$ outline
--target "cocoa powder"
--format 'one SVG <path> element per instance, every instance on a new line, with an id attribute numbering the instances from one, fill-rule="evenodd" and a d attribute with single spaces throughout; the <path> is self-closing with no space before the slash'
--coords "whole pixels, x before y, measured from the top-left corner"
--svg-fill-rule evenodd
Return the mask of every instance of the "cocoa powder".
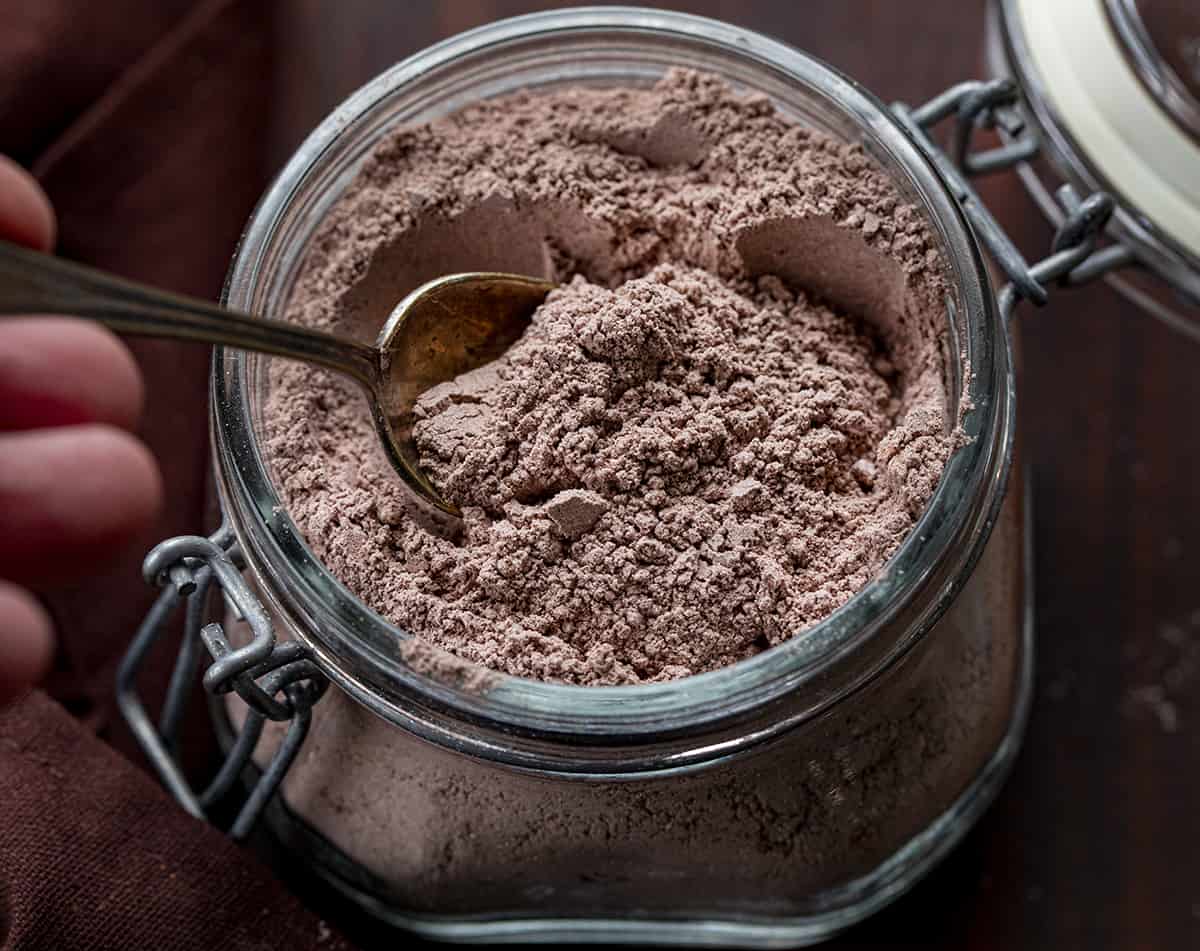
<path id="1" fill-rule="evenodd" d="M 785 120 L 761 97 L 740 97 L 713 77 L 676 70 L 649 90 L 580 89 L 482 102 L 433 123 L 392 133 L 373 153 L 321 228 L 289 303 L 289 319 L 370 340 L 396 300 L 423 280 L 457 270 L 509 270 L 562 280 L 519 341 L 502 359 L 424 394 L 416 434 L 425 465 L 443 492 L 465 510 L 465 533 L 456 543 L 429 534 L 406 516 L 402 489 L 383 461 L 362 400 L 350 385 L 318 368 L 276 361 L 269 366 L 268 455 L 289 511 L 319 558 L 368 605 L 409 633 L 466 660 L 515 675 L 584 684 L 634 683 L 675 678 L 725 666 L 793 636 L 836 609 L 874 576 L 906 535 L 932 493 L 956 438 L 945 399 L 943 275 L 927 226 L 862 151 Z"/>

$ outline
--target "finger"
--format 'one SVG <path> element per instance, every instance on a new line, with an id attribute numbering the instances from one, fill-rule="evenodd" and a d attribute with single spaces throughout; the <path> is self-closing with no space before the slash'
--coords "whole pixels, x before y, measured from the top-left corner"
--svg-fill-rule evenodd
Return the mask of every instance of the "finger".
<path id="1" fill-rule="evenodd" d="M 49 669 L 53 654 L 53 637 L 51 621 L 43 608 L 30 593 L 5 581 L 0 581 L 0 707 L 30 685 L 42 679 Z"/>
<path id="2" fill-rule="evenodd" d="M 54 245 L 56 230 L 55 216 L 51 203 L 34 178 L 20 166 L 7 157 L 0 155 L 0 238 L 42 250 L 50 250 Z"/>
<path id="3" fill-rule="evenodd" d="M 162 488 L 157 466 L 147 449 L 131 435 L 105 424 L 86 425 L 0 434 L 0 576 L 35 586 L 82 576 L 148 523 L 161 504 Z"/>
<path id="4" fill-rule="evenodd" d="M 106 423 L 126 428 L 136 427 L 144 399 L 142 379 L 133 357 L 121 341 L 103 327 L 87 321 L 63 317 L 0 317 L 0 431 L 88 423 Z"/>

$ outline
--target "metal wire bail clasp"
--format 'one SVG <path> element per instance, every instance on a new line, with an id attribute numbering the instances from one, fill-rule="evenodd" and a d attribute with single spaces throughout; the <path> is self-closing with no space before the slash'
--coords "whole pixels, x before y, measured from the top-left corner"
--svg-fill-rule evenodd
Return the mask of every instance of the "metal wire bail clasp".
<path id="1" fill-rule="evenodd" d="M 257 746 L 266 720 L 290 721 L 284 738 L 231 825 L 230 836 L 240 840 L 247 836 L 299 751 L 311 723 L 311 709 L 329 684 L 304 647 L 294 642 L 276 643 L 270 617 L 240 572 L 244 566 L 231 530 L 225 524 L 210 537 L 180 536 L 160 543 L 146 557 L 142 571 L 147 581 L 162 588 L 121 662 L 117 674 L 117 701 L 123 716 L 166 787 L 183 808 L 199 819 L 232 788 Z M 196 793 L 187 782 L 175 754 L 179 725 L 200 664 L 200 644 L 206 648 L 213 661 L 202 677 L 206 690 L 215 697 L 235 690 L 249 707 L 243 726 L 216 776 L 203 791 Z M 184 633 L 157 728 L 152 722 L 136 689 L 136 676 L 149 650 L 168 629 L 168 621 L 186 601 Z M 234 648 L 220 622 L 206 623 L 212 582 L 251 630 L 250 642 Z"/>
<path id="2" fill-rule="evenodd" d="M 1054 238 L 1050 255 L 1035 264 L 1029 264 L 971 185 L 969 178 L 1012 168 L 1037 156 L 1041 145 L 1020 113 L 1019 90 L 1010 79 L 987 81 L 969 81 L 953 86 L 916 109 L 899 102 L 892 105 L 893 113 L 946 180 L 978 237 L 1010 281 L 998 295 L 1000 309 L 1006 320 L 1022 299 L 1041 307 L 1048 301 L 1048 283 L 1075 287 L 1135 262 L 1132 250 L 1118 242 L 1101 246 L 1100 238 L 1115 208 L 1112 198 L 1102 191 L 1082 198 L 1067 184 L 1056 195 L 1062 210 L 1062 223 Z M 935 144 L 928 131 L 951 116 L 955 120 L 949 155 Z M 1004 144 L 978 152 L 971 151 L 975 134 L 980 128 L 995 128 Z"/>

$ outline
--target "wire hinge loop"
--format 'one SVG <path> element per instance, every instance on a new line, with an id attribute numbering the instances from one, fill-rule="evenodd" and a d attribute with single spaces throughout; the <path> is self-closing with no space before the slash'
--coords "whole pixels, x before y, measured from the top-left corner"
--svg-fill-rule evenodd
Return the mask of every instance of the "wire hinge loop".
<path id="1" fill-rule="evenodd" d="M 231 529 L 224 525 L 210 537 L 179 536 L 155 546 L 143 564 L 145 580 L 162 588 L 123 658 L 117 672 L 117 700 L 121 711 L 143 751 L 174 798 L 192 815 L 201 818 L 231 790 L 256 749 L 266 720 L 289 723 L 283 739 L 228 830 L 234 839 L 244 839 L 277 789 L 300 748 L 311 724 L 311 710 L 329 684 L 305 647 L 295 642 L 276 643 L 271 618 L 241 573 L 244 565 Z M 185 777 L 175 754 L 179 727 L 197 677 L 201 645 L 213 659 L 201 679 L 206 689 L 215 698 L 234 690 L 248 705 L 247 715 L 216 777 L 201 792 L 195 792 Z M 136 676 L 149 650 L 169 630 L 169 622 L 181 605 L 186 605 L 184 633 L 157 727 L 151 720 L 136 688 Z M 230 608 L 247 624 L 251 635 L 245 645 L 233 646 L 222 623 L 207 622 L 211 589 L 214 581 Z"/>
<path id="2" fill-rule="evenodd" d="M 1009 280 L 998 296 L 1002 314 L 1007 320 L 1021 299 L 1042 307 L 1049 299 L 1047 285 L 1078 286 L 1135 261 L 1131 250 L 1115 242 L 1101 246 L 1100 239 L 1115 207 L 1111 196 L 1099 191 L 1082 199 L 1070 185 L 1064 185 L 1055 195 L 1063 211 L 1062 223 L 1054 238 L 1049 256 L 1030 266 L 970 183 L 969 178 L 1012 168 L 1033 159 L 1040 152 L 1040 143 L 1022 114 L 1018 87 L 1009 78 L 958 83 L 914 110 L 903 103 L 894 103 L 891 110 L 950 186 L 974 231 Z M 931 139 L 930 129 L 953 116 L 954 124 L 949 155 Z M 995 129 L 1004 144 L 980 151 L 971 150 L 976 133 L 981 129 Z"/>

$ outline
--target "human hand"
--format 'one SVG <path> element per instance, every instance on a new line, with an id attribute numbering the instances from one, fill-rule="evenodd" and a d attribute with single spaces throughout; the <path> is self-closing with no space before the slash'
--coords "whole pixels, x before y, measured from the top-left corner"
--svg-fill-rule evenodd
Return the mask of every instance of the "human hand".
<path id="1" fill-rule="evenodd" d="M 162 501 L 161 480 L 152 455 L 130 432 L 137 424 L 143 401 L 142 379 L 130 353 L 116 337 L 98 325 L 69 317 L 0 317 L 0 705 L 45 675 L 53 655 L 53 631 L 50 619 L 31 591 L 81 578 L 149 521 Z M 0 238 L 46 251 L 54 245 L 55 219 L 50 203 L 35 181 L 17 165 L 0 155 Z"/>

